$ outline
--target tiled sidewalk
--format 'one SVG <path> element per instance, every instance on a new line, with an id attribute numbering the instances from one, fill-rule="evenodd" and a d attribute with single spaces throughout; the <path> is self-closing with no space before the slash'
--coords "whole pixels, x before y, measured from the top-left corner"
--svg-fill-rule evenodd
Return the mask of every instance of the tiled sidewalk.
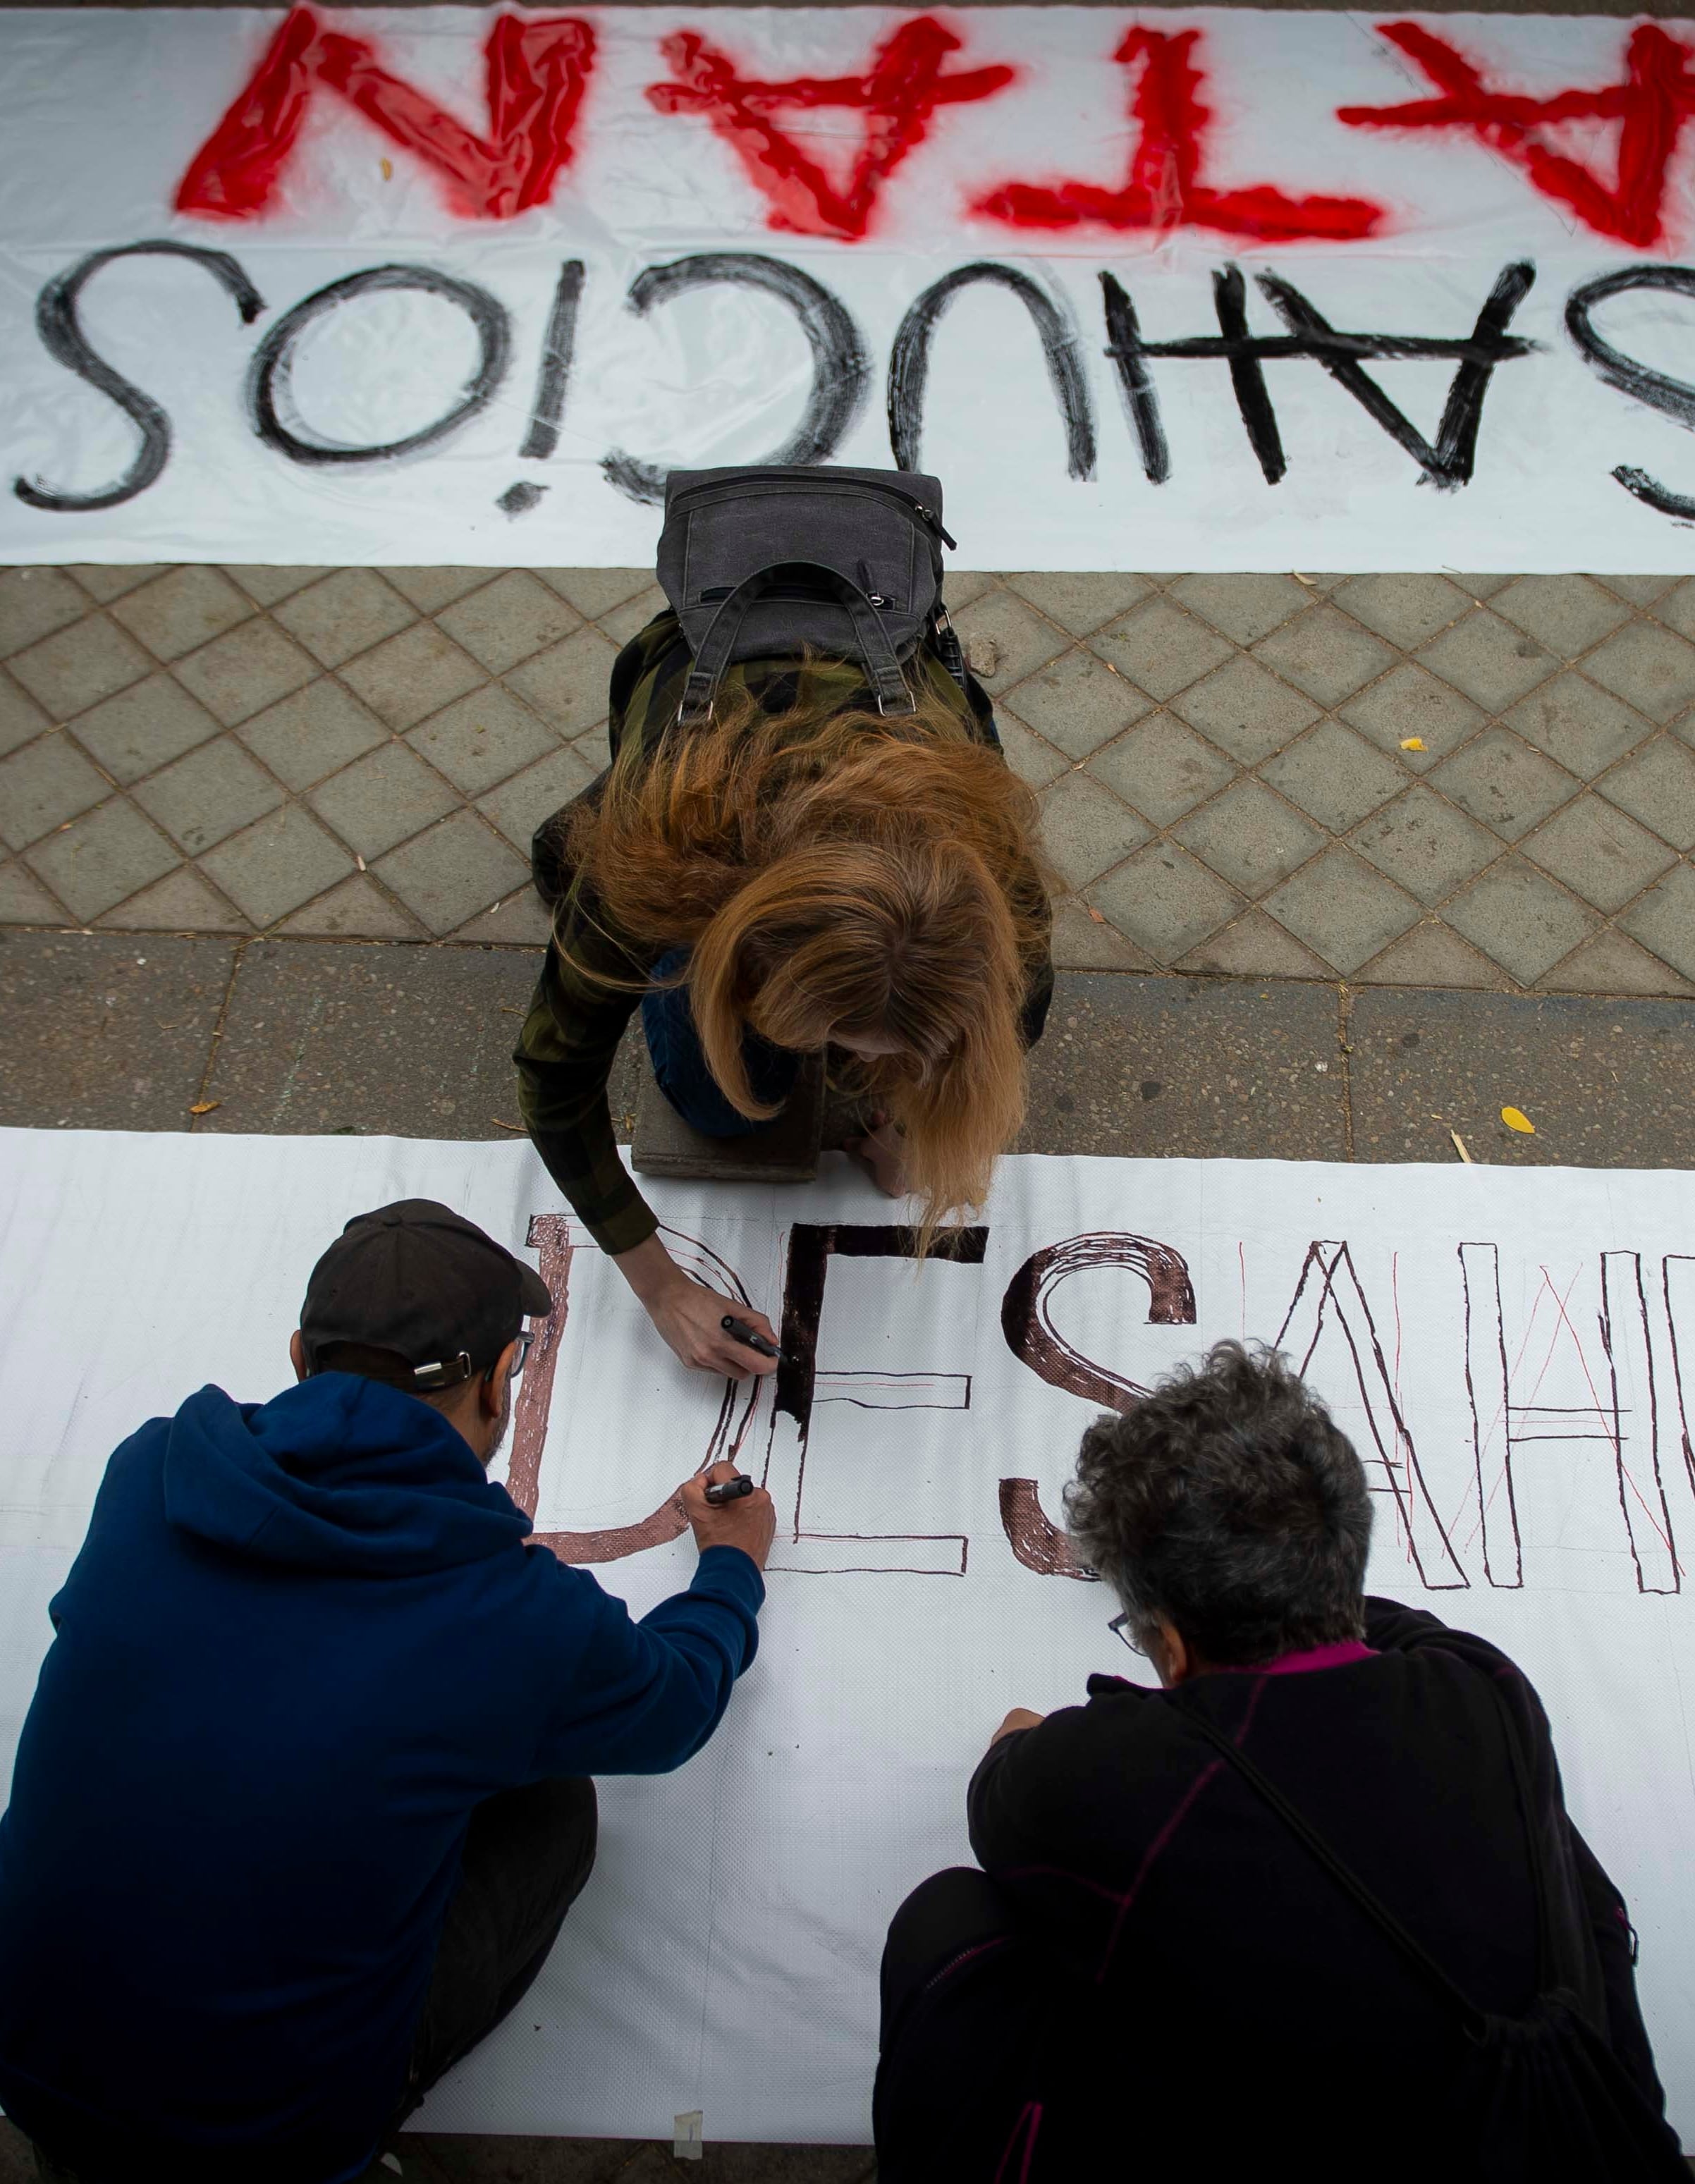
<path id="1" fill-rule="evenodd" d="M 1012 760 L 1045 794 L 1049 852 L 1064 884 L 1056 954 L 1062 965 L 1614 994 L 1695 993 L 1695 579 L 1409 576 L 956 576 L 948 589 L 975 666 L 995 692 Z M 187 567 L 10 569 L 0 581 L 0 922 L 42 927 L 473 942 L 541 939 L 524 854 L 532 829 L 604 762 L 605 686 L 616 647 L 651 613 L 659 596 L 642 571 Z"/>

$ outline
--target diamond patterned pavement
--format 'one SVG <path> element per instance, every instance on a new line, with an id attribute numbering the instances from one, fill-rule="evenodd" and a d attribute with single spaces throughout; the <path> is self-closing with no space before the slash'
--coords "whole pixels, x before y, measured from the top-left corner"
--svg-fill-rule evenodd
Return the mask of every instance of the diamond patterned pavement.
<path id="1" fill-rule="evenodd" d="M 973 666 L 994 694 L 1011 761 L 1041 794 L 1059 903 L 1055 952 L 1062 966 L 1597 994 L 1695 995 L 1695 581 L 1664 577 L 1083 574 L 960 575 L 949 591 Z M 540 942 L 546 930 L 523 863 L 530 832 L 603 765 L 605 680 L 616 649 L 659 603 L 647 571 L 183 567 L 17 567 L 0 572 L 0 922 L 40 927 L 465 942 Z"/>

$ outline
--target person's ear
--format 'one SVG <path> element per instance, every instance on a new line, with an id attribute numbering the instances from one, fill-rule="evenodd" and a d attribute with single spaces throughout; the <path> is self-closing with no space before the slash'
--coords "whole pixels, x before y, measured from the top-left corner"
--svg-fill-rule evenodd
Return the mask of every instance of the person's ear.
<path id="1" fill-rule="evenodd" d="M 1163 1614 L 1155 1616 L 1148 1651 L 1163 1687 L 1172 1688 L 1189 1680 L 1196 1672 L 1196 1657 L 1174 1624 Z"/>
<path id="2" fill-rule="evenodd" d="M 298 1329 L 291 1336 L 288 1347 L 290 1361 L 296 1375 L 297 1382 L 302 1382 L 309 1376 L 303 1337 Z"/>
<path id="3" fill-rule="evenodd" d="M 481 1414 L 489 1419 L 499 1417 L 505 1396 L 505 1386 L 516 1355 L 517 1345 L 516 1340 L 504 1349 L 490 1373 L 480 1381 L 478 1391 L 478 1405 Z"/>

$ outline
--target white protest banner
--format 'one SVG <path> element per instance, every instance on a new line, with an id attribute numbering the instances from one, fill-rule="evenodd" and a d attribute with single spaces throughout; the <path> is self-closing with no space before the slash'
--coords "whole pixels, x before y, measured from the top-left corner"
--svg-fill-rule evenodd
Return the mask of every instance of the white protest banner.
<path id="1" fill-rule="evenodd" d="M 619 565 L 649 560 L 667 467 L 776 460 L 922 467 L 943 476 L 962 566 L 1000 568 L 1631 570 L 1695 567 L 1695 376 L 1687 361 L 1695 294 L 1695 36 L 1686 25 L 1593 19 L 1052 7 L 917 14 L 877 8 L 291 10 L 0 12 L 0 560 Z"/>
<path id="2" fill-rule="evenodd" d="M 1073 1566 L 1055 1522 L 1083 1426 L 1222 1336 L 1278 1340 L 1308 1372 L 1362 1452 L 1377 1500 L 1370 1586 L 1488 1636 L 1519 1661 L 1548 1707 L 1573 1816 L 1624 1890 L 1642 1938 L 1641 1997 L 1675 2123 L 1695 2138 L 1695 1908 L 1691 1908 L 1692 1741 L 1681 1691 L 1695 1668 L 1686 1562 L 1695 1538 L 1695 1179 L 1676 1173 L 1019 1158 L 1002 1162 L 990 1204 L 951 1258 L 915 1268 L 888 1202 L 842 1162 L 805 1190 L 653 1186 L 674 1251 L 781 1319 L 789 1364 L 756 1393 L 683 1371 L 661 1346 L 616 1273 L 579 1236 L 527 1145 L 0 1133 L 0 1751 L 9 1752 L 49 1635 L 44 1607 L 76 1550 L 109 1451 L 207 1380 L 260 1401 L 290 1379 L 285 1350 L 311 1263 L 350 1214 L 406 1195 L 440 1196 L 536 1259 L 561 1305 L 526 1371 L 504 1477 L 545 1539 L 642 1611 L 686 1582 L 694 1555 L 668 1505 L 680 1474 L 722 1453 L 768 1480 L 780 1508 L 759 1654 L 711 1745 L 674 1777 L 603 1782 L 597 1871 L 523 2009 L 443 2084 L 418 2116 L 421 2128 L 657 2137 L 697 2109 L 708 2139 L 867 2140 L 878 1956 L 889 1916 L 932 1869 L 967 1860 L 964 1786 L 991 1729 L 1013 1703 L 1043 1710 L 1080 1700 L 1088 1672 L 1127 1665 L 1105 1625 L 1116 1604 Z"/>

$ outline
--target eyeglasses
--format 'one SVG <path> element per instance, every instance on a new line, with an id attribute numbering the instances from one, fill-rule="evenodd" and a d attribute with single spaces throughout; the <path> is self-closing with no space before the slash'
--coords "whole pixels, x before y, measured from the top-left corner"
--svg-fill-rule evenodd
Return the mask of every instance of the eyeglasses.
<path id="1" fill-rule="evenodd" d="M 1125 1611 L 1110 1619 L 1107 1627 L 1131 1652 L 1146 1658 L 1146 1647 L 1134 1633 L 1129 1615 Z"/>
<path id="2" fill-rule="evenodd" d="M 527 1329 L 520 1332 L 514 1339 L 516 1355 L 505 1377 L 510 1381 L 516 1379 L 524 1369 L 527 1359 L 535 1339 L 535 1330 Z"/>

